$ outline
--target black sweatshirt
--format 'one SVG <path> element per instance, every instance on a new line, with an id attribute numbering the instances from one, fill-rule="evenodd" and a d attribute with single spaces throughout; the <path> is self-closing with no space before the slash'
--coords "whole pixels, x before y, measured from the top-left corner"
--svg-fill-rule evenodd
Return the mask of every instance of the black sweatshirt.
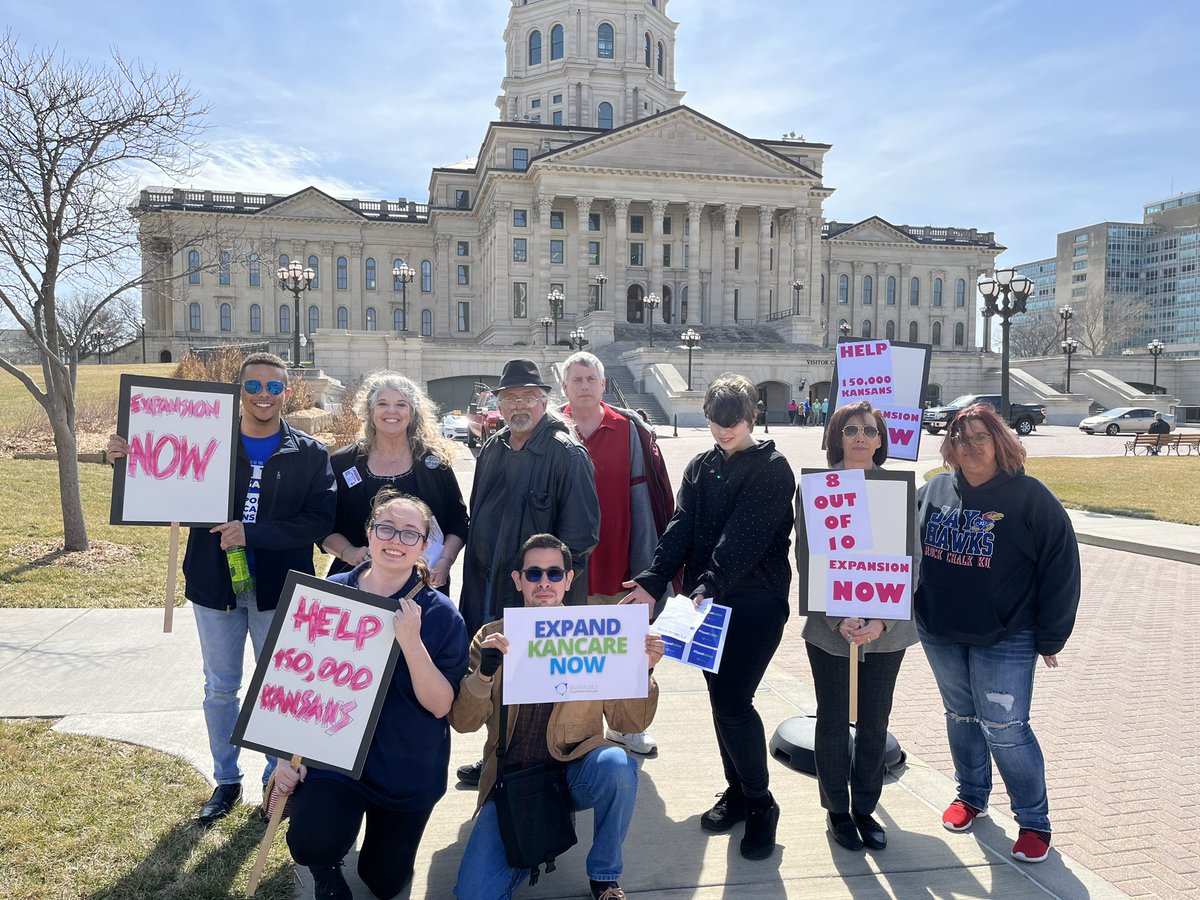
<path id="1" fill-rule="evenodd" d="M 1072 632 L 1080 596 L 1080 566 L 1077 541 L 1068 516 L 1056 497 L 1040 481 L 1021 472 L 1015 475 L 1002 472 L 987 482 L 974 488 L 958 473 L 939 475 L 921 488 L 917 496 L 923 550 L 919 585 L 915 598 L 915 615 L 921 628 L 940 639 L 988 647 L 1033 627 L 1039 655 L 1058 654 Z"/>
<path id="2" fill-rule="evenodd" d="M 653 596 L 660 596 L 682 566 L 684 593 L 690 597 L 700 593 L 721 603 L 742 592 L 775 594 L 786 606 L 791 577 L 789 550 L 794 517 L 791 499 L 795 491 L 795 477 L 787 460 L 769 439 L 728 457 L 717 447 L 694 458 L 687 466 L 677 498 L 675 512 L 660 540 L 651 567 L 634 579 Z"/>

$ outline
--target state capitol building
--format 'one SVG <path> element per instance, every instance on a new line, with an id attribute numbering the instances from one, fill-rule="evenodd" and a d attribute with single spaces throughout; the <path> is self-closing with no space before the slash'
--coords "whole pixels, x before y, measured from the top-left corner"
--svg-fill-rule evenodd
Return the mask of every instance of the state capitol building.
<path id="1" fill-rule="evenodd" d="M 803 367 L 827 357 L 839 334 L 917 342 L 979 358 L 975 281 L 1003 250 L 992 233 L 969 228 L 894 225 L 875 216 L 855 223 L 827 221 L 822 206 L 833 191 L 822 175 L 830 143 L 747 137 L 685 105 L 675 80 L 677 23 L 669 19 L 666 0 L 514 0 L 505 29 L 504 70 L 496 120 L 487 125 L 477 157 L 432 170 L 428 201 L 339 199 L 311 187 L 285 197 L 253 192 L 253 184 L 214 190 L 144 189 L 133 207 L 142 224 L 144 266 L 168 265 L 179 278 L 143 299 L 151 357 L 171 361 L 193 347 L 254 342 L 290 358 L 296 327 L 306 336 L 304 358 L 343 381 L 383 365 L 420 375 L 443 405 L 463 405 L 464 384 L 495 375 L 506 357 L 553 351 L 581 327 L 594 351 L 624 354 L 646 345 L 651 315 L 662 353 L 622 358 L 640 387 L 674 390 L 671 372 L 647 372 L 645 367 L 683 368 L 669 350 L 684 327 L 694 328 L 711 351 L 703 362 L 716 366 L 722 348 L 748 368 L 747 355 L 765 353 L 759 379 L 769 383 L 773 410 L 829 376 Z M 260 237 L 261 252 L 243 257 L 189 243 L 189 234 L 204 234 L 229 223 Z M 279 288 L 273 273 L 294 260 L 316 273 L 297 322 L 293 296 Z M 411 282 L 392 273 L 412 268 Z"/>

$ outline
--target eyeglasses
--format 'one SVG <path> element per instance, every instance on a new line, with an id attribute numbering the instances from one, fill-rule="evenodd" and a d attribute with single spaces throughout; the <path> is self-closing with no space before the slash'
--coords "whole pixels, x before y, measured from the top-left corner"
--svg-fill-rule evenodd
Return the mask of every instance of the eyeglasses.
<path id="1" fill-rule="evenodd" d="M 531 566 L 522 571 L 525 580 L 531 583 L 537 583 L 541 581 L 544 575 L 551 583 L 557 583 L 562 581 L 566 574 L 564 569 L 559 567 L 544 568 Z"/>
<path id="2" fill-rule="evenodd" d="M 957 444 L 969 443 L 975 446 L 982 446 L 992 441 L 992 437 L 990 433 L 985 431 L 969 435 L 963 432 L 951 435 L 951 442 Z"/>
<path id="3" fill-rule="evenodd" d="M 264 386 L 262 382 L 258 380 L 246 380 L 242 386 L 246 393 L 252 395 L 256 395 L 260 393 Z M 266 382 L 265 386 L 268 393 L 274 396 L 282 394 L 286 388 L 285 382 L 276 380 Z"/>
<path id="4" fill-rule="evenodd" d="M 504 396 L 499 398 L 499 404 L 510 407 L 520 405 L 532 407 L 538 404 L 545 396 L 543 393 L 536 395 L 510 396 Z"/>
<path id="5" fill-rule="evenodd" d="M 376 523 L 369 527 L 375 537 L 380 540 L 386 541 L 398 538 L 403 545 L 414 546 L 427 539 L 427 535 L 412 529 L 398 529 L 387 523 Z"/>
<path id="6" fill-rule="evenodd" d="M 867 439 L 873 439 L 879 436 L 879 429 L 875 426 L 870 425 L 861 427 L 854 424 L 848 424 L 842 430 L 842 434 L 849 439 L 858 436 L 860 429 Z"/>

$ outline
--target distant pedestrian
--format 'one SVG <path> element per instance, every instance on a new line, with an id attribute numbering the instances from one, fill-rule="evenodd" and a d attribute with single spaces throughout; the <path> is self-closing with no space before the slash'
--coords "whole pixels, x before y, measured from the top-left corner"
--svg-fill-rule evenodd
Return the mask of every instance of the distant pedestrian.
<path id="1" fill-rule="evenodd" d="M 1166 435 L 1170 433 L 1170 425 L 1165 421 L 1161 412 L 1156 412 L 1154 422 L 1148 427 L 1148 433 L 1154 435 Z M 1163 441 L 1160 437 L 1156 446 L 1152 447 L 1149 452 L 1153 455 L 1159 455 Z"/>
<path id="2" fill-rule="evenodd" d="M 803 407 L 803 424 L 807 426 L 812 424 L 813 406 L 810 398 L 806 398 Z"/>
<path id="3" fill-rule="evenodd" d="M 820 409 L 821 415 L 820 423 L 823 427 L 827 422 L 828 413 L 829 407 L 829 401 L 827 397 L 822 400 Z"/>
<path id="4" fill-rule="evenodd" d="M 788 410 L 789 424 L 795 427 L 797 419 L 799 407 L 794 397 L 789 403 Z"/>

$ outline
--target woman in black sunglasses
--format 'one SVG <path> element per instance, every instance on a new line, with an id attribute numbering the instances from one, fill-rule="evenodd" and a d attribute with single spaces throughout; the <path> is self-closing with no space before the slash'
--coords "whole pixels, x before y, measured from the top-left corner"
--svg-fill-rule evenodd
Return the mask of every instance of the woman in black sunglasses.
<path id="1" fill-rule="evenodd" d="M 464 621 L 451 601 L 428 585 L 429 569 L 423 557 L 433 519 L 428 505 L 417 498 L 386 489 L 378 494 L 366 526 L 368 553 L 366 560 L 351 570 L 328 579 L 398 601 L 393 624 L 400 653 L 359 781 L 338 773 L 301 766 L 298 770 L 281 758 L 276 773 L 281 794 L 295 792 L 288 844 L 296 863 L 310 867 L 317 897 L 350 897 L 340 869 L 366 818 L 367 828 L 358 861 L 358 874 L 377 897 L 391 897 L 400 892 L 412 877 L 415 855 L 434 806 L 446 791 L 449 760 L 448 714 L 458 685 L 468 668 L 468 643 Z"/>
<path id="2" fill-rule="evenodd" d="M 809 614 L 803 632 L 818 701 L 814 745 L 820 800 L 827 813 L 827 827 L 836 842 L 850 850 L 886 848 L 885 829 L 872 817 L 882 791 L 888 722 L 898 673 L 906 648 L 918 642 L 914 623 Z M 879 469 L 889 456 L 885 419 L 865 400 L 839 407 L 830 418 L 826 454 L 831 469 Z M 860 653 L 858 708 L 852 765 L 848 742 L 849 717 L 848 653 Z M 802 530 L 803 504 L 797 494 L 797 554 L 807 551 Z M 917 546 L 908 548 L 913 558 L 920 558 Z"/>

